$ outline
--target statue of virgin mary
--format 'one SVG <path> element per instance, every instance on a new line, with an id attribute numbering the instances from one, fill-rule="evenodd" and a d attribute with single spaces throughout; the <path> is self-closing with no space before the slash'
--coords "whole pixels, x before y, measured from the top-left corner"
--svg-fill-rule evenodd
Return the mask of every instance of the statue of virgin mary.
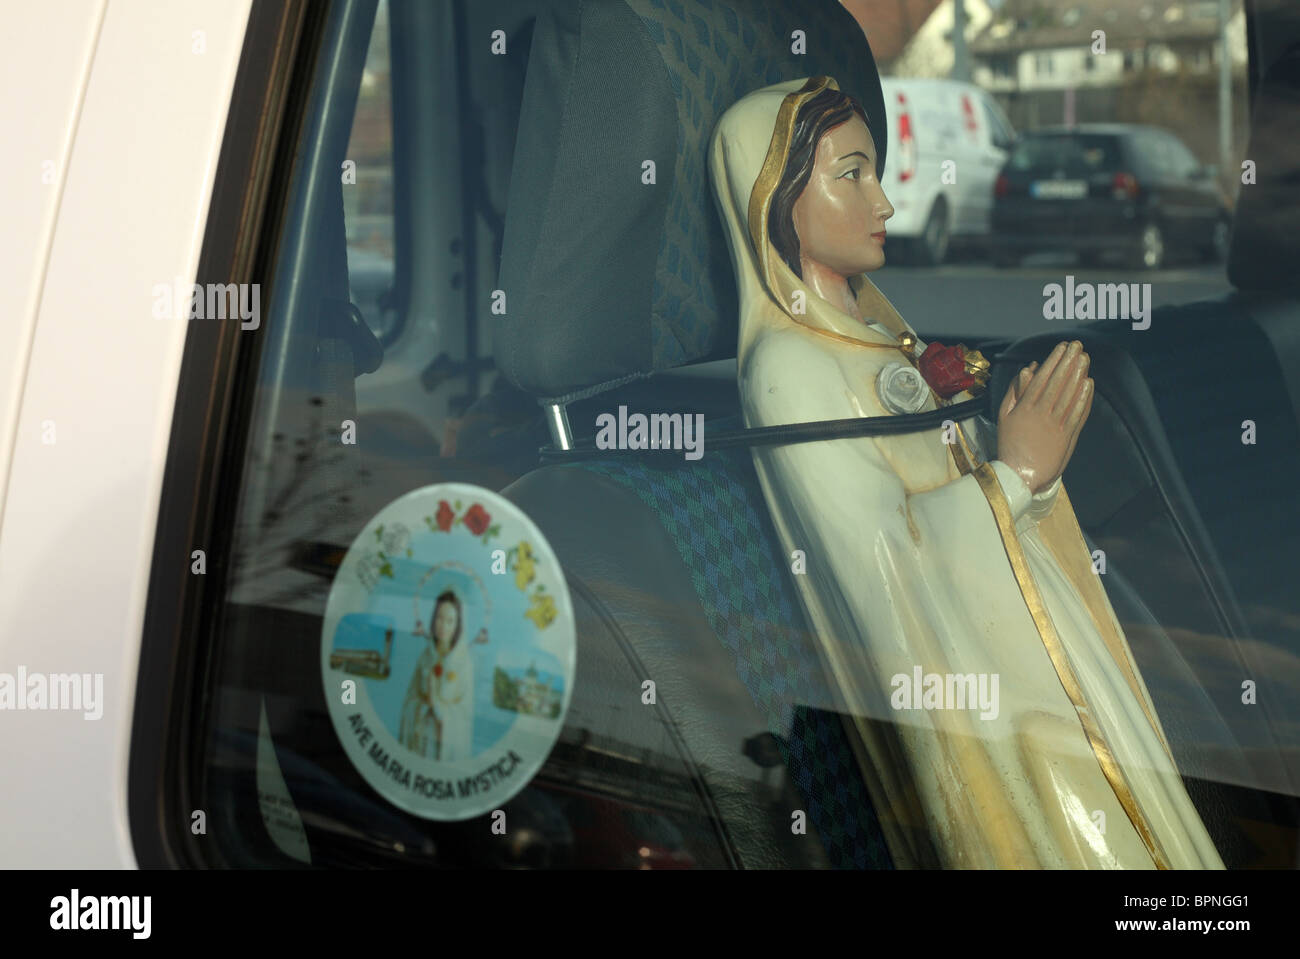
<path id="1" fill-rule="evenodd" d="M 1223 864 L 1180 777 L 1155 709 L 1085 544 L 1060 476 L 1092 402 L 1086 356 L 1077 343 L 1061 345 L 1041 366 L 1023 369 L 1000 405 L 998 431 L 951 422 L 919 432 L 756 447 L 752 452 L 765 499 L 787 556 L 802 550 L 806 572 L 794 577 L 862 771 L 896 864 L 905 867 L 1010 868 L 1223 868 Z M 884 222 L 893 211 L 879 186 L 877 156 L 863 109 L 828 76 L 771 85 L 744 97 L 722 115 L 710 145 L 710 173 L 729 242 L 740 294 L 739 384 L 746 427 L 925 412 L 973 397 L 988 374 L 979 354 L 922 342 L 865 274 L 883 264 Z"/>

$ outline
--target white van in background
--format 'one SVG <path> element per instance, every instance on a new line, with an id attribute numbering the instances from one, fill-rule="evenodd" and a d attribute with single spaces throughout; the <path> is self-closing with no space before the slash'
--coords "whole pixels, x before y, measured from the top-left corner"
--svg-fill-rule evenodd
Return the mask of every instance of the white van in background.
<path id="1" fill-rule="evenodd" d="M 989 234 L 994 183 L 1015 136 L 1010 123 L 991 95 L 976 85 L 943 79 L 884 77 L 882 81 L 888 124 L 887 162 L 883 187 L 896 212 L 887 225 L 889 252 L 896 238 L 903 241 L 904 261 L 935 266 L 946 258 L 951 240 L 982 239 Z"/>

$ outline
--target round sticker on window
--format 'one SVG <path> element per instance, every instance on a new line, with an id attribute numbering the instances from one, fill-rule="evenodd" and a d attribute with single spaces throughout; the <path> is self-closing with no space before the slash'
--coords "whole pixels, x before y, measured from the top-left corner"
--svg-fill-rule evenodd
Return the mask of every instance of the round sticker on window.
<path id="1" fill-rule="evenodd" d="M 395 806 L 429 819 L 462 820 L 496 809 L 521 790 L 544 763 L 563 726 L 571 693 L 576 655 L 573 610 L 560 565 L 536 526 L 512 503 L 487 489 L 461 484 L 440 484 L 416 490 L 388 505 L 369 521 L 347 551 L 331 587 L 323 625 L 321 663 L 325 693 L 333 725 L 347 755 L 364 779 Z"/>

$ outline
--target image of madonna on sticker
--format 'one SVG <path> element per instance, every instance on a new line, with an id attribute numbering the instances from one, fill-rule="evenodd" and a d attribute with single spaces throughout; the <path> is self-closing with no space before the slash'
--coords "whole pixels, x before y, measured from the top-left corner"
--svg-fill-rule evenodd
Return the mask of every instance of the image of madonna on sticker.
<path id="1" fill-rule="evenodd" d="M 322 632 L 322 678 L 332 721 L 347 756 L 365 780 L 397 806 L 430 818 L 464 819 L 497 806 L 523 787 L 545 760 L 562 727 L 572 686 L 575 650 L 572 608 L 560 566 L 537 527 L 511 503 L 488 490 L 460 484 L 444 484 L 415 491 L 387 506 L 367 523 L 347 552 L 332 585 Z"/>

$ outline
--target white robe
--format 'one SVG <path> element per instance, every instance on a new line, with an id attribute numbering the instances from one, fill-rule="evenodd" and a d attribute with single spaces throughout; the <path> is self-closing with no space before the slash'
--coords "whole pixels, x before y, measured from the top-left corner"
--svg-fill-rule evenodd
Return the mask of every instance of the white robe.
<path id="1" fill-rule="evenodd" d="M 1169 753 L 1152 703 L 1103 591 L 1099 590 L 1062 483 L 1034 497 L 1018 474 L 1000 461 L 978 469 L 990 455 L 967 430 L 955 450 L 937 427 L 926 432 L 754 448 L 754 461 L 785 555 L 802 550 L 807 572 L 793 577 L 838 697 L 831 705 L 851 715 L 846 727 L 897 864 L 959 867 L 1223 868 Z M 741 297 L 740 389 L 747 427 L 889 414 L 876 391 L 879 370 L 902 357 L 889 330 L 909 329 L 865 277 L 859 278 L 858 305 L 878 329 L 855 320 L 809 291 L 770 248 L 757 255 L 746 216 L 784 99 L 804 84 L 796 81 L 767 88 L 741 100 L 720 120 L 711 151 L 711 171 L 731 245 Z M 978 709 L 897 709 L 894 677 L 911 677 L 918 666 L 927 674 L 997 676 L 997 717 L 982 718 Z M 809 310 L 796 318 L 781 307 L 796 289 L 804 290 Z M 1012 554 L 1024 557 L 1018 578 Z"/>
<path id="2" fill-rule="evenodd" d="M 462 641 L 442 662 L 442 676 L 435 675 L 434 668 L 437 658 L 431 643 L 427 644 L 415 666 L 403 705 L 399 734 L 399 739 L 405 747 L 423 757 L 440 761 L 452 761 L 471 758 L 473 719 L 473 666 L 467 643 Z M 442 724 L 440 745 L 435 716 Z"/>
<path id="3" fill-rule="evenodd" d="M 471 758 L 474 711 L 473 688 L 473 668 L 469 642 L 462 640 L 444 662 L 445 670 L 436 691 L 435 700 L 443 725 L 442 732 L 441 759 L 447 761 L 467 760 Z"/>

